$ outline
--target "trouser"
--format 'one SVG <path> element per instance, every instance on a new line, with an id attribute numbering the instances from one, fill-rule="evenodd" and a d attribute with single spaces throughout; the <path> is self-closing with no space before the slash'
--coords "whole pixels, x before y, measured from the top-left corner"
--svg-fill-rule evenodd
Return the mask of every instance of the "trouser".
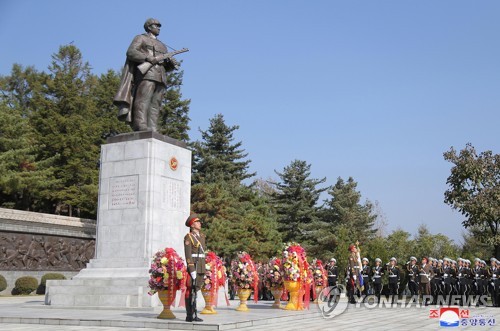
<path id="1" fill-rule="evenodd" d="M 411 279 L 408 283 L 408 286 L 411 296 L 415 296 L 418 295 L 418 285 L 415 281 L 411 281 Z"/>
<path id="2" fill-rule="evenodd" d="M 389 283 L 389 294 L 391 298 L 391 303 L 394 303 L 395 297 L 397 302 L 398 290 L 398 283 L 396 282 L 393 283 Z"/>
<path id="3" fill-rule="evenodd" d="M 425 300 L 424 304 L 427 305 L 428 303 L 425 297 L 430 295 L 430 285 L 427 281 L 426 283 L 420 283 L 419 285 L 420 289 L 420 293 L 422 296 L 423 301 Z"/>
<path id="4" fill-rule="evenodd" d="M 133 117 L 132 122 L 132 126 L 135 131 L 144 131 L 146 130 L 157 131 L 157 127 L 158 117 L 160 112 L 161 104 L 165 91 L 165 87 L 163 83 L 147 80 L 142 80 L 138 85 L 135 93 L 132 111 Z"/>
<path id="5" fill-rule="evenodd" d="M 382 283 L 375 283 L 374 281 L 373 285 L 374 293 L 377 298 L 377 302 L 380 302 L 380 297 L 382 290 Z"/>
<path id="6" fill-rule="evenodd" d="M 474 293 L 477 300 L 477 306 L 481 305 L 481 301 L 480 299 L 483 294 L 484 294 L 482 281 L 481 279 L 477 279 L 474 284 Z"/>
<path id="7" fill-rule="evenodd" d="M 354 296 L 356 288 L 355 282 L 353 279 L 349 279 L 348 283 L 347 284 L 347 292 L 349 303 L 356 303 Z"/>

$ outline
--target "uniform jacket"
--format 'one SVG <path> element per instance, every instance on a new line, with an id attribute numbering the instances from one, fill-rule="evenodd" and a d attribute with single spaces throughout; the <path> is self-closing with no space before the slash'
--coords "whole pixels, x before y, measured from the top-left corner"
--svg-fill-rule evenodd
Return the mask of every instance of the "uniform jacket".
<path id="1" fill-rule="evenodd" d="M 433 270 L 432 266 L 428 263 L 419 268 L 420 283 L 425 284 L 425 283 L 429 283 L 432 278 L 433 274 Z"/>
<path id="2" fill-rule="evenodd" d="M 198 236 L 193 232 L 189 232 L 184 238 L 184 243 L 185 257 L 189 274 L 195 270 L 195 263 L 196 265 L 196 272 L 199 274 L 204 274 L 206 271 L 205 252 L 206 254 L 206 236 L 202 233 Z"/>

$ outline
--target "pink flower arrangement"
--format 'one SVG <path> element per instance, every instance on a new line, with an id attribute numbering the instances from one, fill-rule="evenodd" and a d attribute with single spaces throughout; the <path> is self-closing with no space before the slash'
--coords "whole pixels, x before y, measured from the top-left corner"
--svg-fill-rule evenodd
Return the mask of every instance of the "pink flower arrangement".
<path id="1" fill-rule="evenodd" d="M 249 254 L 245 252 L 239 252 L 237 258 L 236 263 L 232 263 L 232 267 L 231 272 L 235 281 L 237 287 L 241 289 L 254 289 L 254 300 L 257 301 L 258 295 L 258 288 L 259 276 L 256 267 Z"/>
<path id="2" fill-rule="evenodd" d="M 282 261 L 276 257 L 274 257 L 270 259 L 266 269 L 265 277 L 267 283 L 270 288 L 278 288 L 283 286 L 283 274 Z"/>
<path id="3" fill-rule="evenodd" d="M 185 289 L 185 281 L 187 278 L 187 270 L 184 261 L 173 248 L 165 248 L 164 250 L 160 250 L 153 256 L 149 271 L 150 275 L 149 284 L 150 290 L 148 294 L 153 295 L 157 292 L 163 290 L 172 290 L 175 294 L 175 291 Z M 172 296 L 175 300 L 175 295 Z"/>

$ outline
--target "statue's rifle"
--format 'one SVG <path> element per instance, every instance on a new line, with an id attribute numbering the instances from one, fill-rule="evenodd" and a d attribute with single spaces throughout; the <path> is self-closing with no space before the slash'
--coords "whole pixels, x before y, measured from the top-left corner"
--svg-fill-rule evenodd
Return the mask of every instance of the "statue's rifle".
<path id="1" fill-rule="evenodd" d="M 164 61 L 168 59 L 176 68 L 176 70 L 179 65 L 179 63 L 172 57 L 174 56 L 181 53 L 187 52 L 190 50 L 187 48 L 183 48 L 172 52 L 168 52 L 158 56 L 156 56 L 156 58 L 160 64 L 164 62 Z M 137 67 L 142 74 L 146 74 L 150 69 L 153 65 L 153 64 L 147 61 L 145 61 L 145 62 L 137 66 Z"/>

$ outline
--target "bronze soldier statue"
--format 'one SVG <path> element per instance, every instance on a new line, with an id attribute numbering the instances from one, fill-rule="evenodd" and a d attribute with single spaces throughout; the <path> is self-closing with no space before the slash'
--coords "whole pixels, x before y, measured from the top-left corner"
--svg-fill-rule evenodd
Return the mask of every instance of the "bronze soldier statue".
<path id="1" fill-rule="evenodd" d="M 203 281 L 204 274 L 206 273 L 206 263 L 205 259 L 206 245 L 206 237 L 201 231 L 201 223 L 199 218 L 195 213 L 186 220 L 185 225 L 190 228 L 190 232 L 184 237 L 184 245 L 187 268 L 190 275 L 190 279 L 188 279 L 188 289 L 186 292 L 185 302 L 186 308 L 186 322 L 192 322 L 194 321 L 199 322 L 204 321 L 197 317 L 196 302 L 196 294 L 201 288 Z"/>
<path id="2" fill-rule="evenodd" d="M 178 52 L 168 53 L 166 45 L 156 38 L 160 33 L 161 24 L 158 20 L 150 18 L 145 21 L 144 27 L 145 33 L 134 38 L 127 51 L 127 59 L 123 69 L 121 81 L 119 89 L 114 99 L 114 104 L 119 107 L 118 119 L 130 123 L 134 131 L 157 131 L 157 123 L 166 87 L 167 79 L 166 73 L 177 68 L 178 62 L 171 56 Z"/>

